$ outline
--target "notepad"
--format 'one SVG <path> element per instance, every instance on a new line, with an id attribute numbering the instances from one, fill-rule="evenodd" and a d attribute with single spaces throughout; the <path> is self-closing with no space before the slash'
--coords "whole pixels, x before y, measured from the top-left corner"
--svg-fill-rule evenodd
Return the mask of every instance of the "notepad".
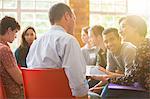
<path id="1" fill-rule="evenodd" d="M 86 76 L 97 76 L 108 75 L 104 72 L 99 70 L 99 66 L 86 66 Z"/>

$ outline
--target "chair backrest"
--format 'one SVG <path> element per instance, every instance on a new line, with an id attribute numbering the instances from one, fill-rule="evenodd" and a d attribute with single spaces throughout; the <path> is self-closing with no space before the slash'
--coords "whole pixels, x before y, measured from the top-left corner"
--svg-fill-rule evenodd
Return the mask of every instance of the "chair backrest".
<path id="1" fill-rule="evenodd" d="M 21 68 L 23 76 L 24 86 L 25 96 L 27 99 L 46 98 L 70 98 L 68 97 L 73 98 L 71 92 L 71 90 L 69 86 L 68 80 L 63 68 L 55 69 L 54 68 L 50 69 L 35 69 Z"/>
<path id="2" fill-rule="evenodd" d="M 3 87 L 3 85 L 1 79 L 0 80 L 0 99 L 6 99 L 6 96 L 5 91 Z"/>

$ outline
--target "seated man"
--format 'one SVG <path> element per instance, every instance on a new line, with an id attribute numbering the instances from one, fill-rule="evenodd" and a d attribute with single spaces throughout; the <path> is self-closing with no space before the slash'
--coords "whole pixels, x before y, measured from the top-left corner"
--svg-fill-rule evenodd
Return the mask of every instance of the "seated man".
<path id="1" fill-rule="evenodd" d="M 121 39 L 118 33 L 118 30 L 114 28 L 110 28 L 106 29 L 103 33 L 103 37 L 104 43 L 108 51 L 107 54 L 107 65 L 106 69 L 109 71 L 119 73 L 126 74 L 128 70 L 133 64 L 134 58 L 135 60 L 136 51 L 136 47 L 132 44 L 128 42 L 121 42 Z"/>
<path id="2" fill-rule="evenodd" d="M 51 27 L 49 32 L 45 34 L 41 37 L 36 40 L 31 46 L 26 60 L 27 62 L 27 67 L 32 68 L 64 68 L 69 81 L 69 83 L 72 93 L 73 96 L 80 98 L 87 98 L 88 90 L 89 88 L 88 83 L 87 83 L 85 74 L 86 70 L 86 65 L 80 49 L 80 47 L 76 39 L 72 36 L 75 23 L 75 16 L 70 7 L 65 4 L 61 3 L 56 3 L 58 4 L 53 5 L 50 10 L 49 13 L 49 17 L 52 27 Z"/>
<path id="3" fill-rule="evenodd" d="M 132 65 L 133 67 L 133 62 L 135 58 L 136 52 L 136 47 L 130 43 L 128 42 L 121 42 L 121 39 L 118 33 L 118 30 L 114 28 L 109 28 L 105 30 L 104 30 L 102 34 L 104 43 L 106 48 L 107 48 L 108 52 L 107 50 L 107 65 L 106 69 L 108 74 L 113 74 L 115 76 L 121 76 L 126 75 L 129 70 L 131 67 Z M 97 86 L 100 84 L 96 85 Z"/>

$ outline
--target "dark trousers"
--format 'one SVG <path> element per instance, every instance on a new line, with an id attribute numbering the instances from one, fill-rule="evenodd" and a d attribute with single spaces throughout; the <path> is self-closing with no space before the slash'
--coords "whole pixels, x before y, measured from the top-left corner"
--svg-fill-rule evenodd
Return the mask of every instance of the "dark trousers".
<path id="1" fill-rule="evenodd" d="M 95 86 L 95 85 L 99 83 L 99 80 L 93 80 L 93 79 L 89 81 L 88 84 L 89 84 L 89 88 L 91 88 Z"/>

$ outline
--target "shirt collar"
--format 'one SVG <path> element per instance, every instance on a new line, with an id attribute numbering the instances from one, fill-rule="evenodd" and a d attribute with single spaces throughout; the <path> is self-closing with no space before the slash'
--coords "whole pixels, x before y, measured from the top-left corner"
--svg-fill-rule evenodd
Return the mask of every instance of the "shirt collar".
<path id="1" fill-rule="evenodd" d="M 66 32 L 64 28 L 62 26 L 58 25 L 52 25 L 51 28 L 52 29 L 62 30 L 62 31 Z"/>
<path id="2" fill-rule="evenodd" d="M 123 45 L 122 43 L 115 53 L 110 52 L 115 56 L 119 56 L 123 46 Z"/>
<path id="3" fill-rule="evenodd" d="M 9 47 L 8 43 L 6 41 L 0 40 L 0 44 L 1 43 Z"/>

